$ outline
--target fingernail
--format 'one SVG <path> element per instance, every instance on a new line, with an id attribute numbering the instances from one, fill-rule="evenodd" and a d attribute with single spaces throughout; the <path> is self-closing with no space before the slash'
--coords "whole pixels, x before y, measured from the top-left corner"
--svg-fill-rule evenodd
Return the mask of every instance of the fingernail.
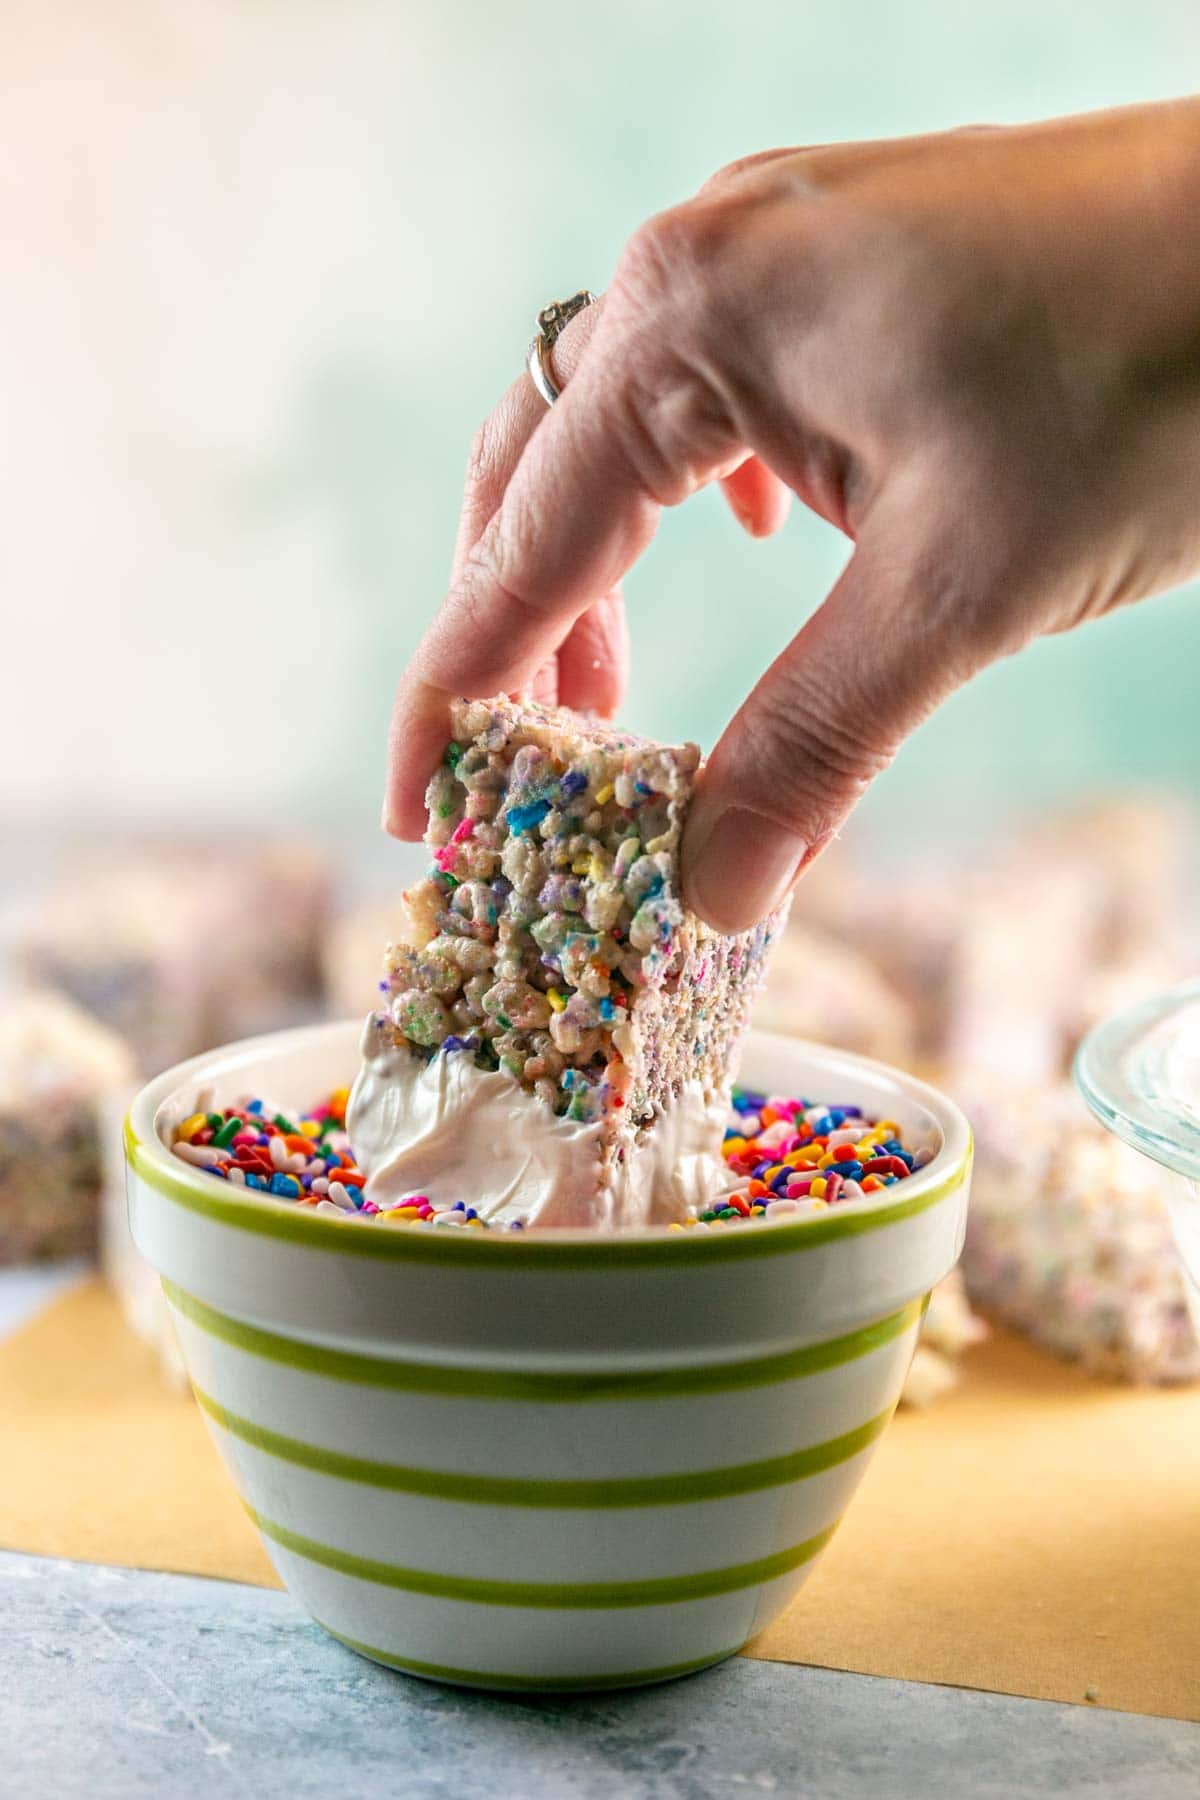
<path id="1" fill-rule="evenodd" d="M 402 809 L 397 803 L 394 795 L 390 788 L 385 794 L 381 810 L 380 821 L 383 831 L 388 835 L 400 841 L 413 841 L 414 833 L 408 826 L 408 822 Z M 424 822 L 418 826 L 415 836 L 420 837 Z"/>
<path id="2" fill-rule="evenodd" d="M 746 929 L 783 902 L 797 879 L 809 848 L 806 840 L 749 809 L 735 806 L 720 811 L 707 831 L 701 819 L 699 841 L 693 841 L 690 824 L 684 836 L 683 876 L 687 901 L 707 922 L 726 932 Z"/>

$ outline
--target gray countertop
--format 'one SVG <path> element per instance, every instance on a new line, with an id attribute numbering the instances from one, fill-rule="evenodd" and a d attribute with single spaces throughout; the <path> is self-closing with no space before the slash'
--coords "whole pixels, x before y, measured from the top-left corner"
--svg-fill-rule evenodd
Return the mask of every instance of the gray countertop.
<path id="1" fill-rule="evenodd" d="M 0 1553 L 0 1794 L 7 1800 L 169 1800 L 231 1796 L 485 1800 L 728 1800 L 739 1795 L 805 1796 L 805 1800 L 1031 1800 L 1035 1797 L 1172 1800 L 1200 1787 L 1200 1728 L 1188 1724 L 743 1659 L 659 1688 L 593 1697 L 499 1699 L 417 1681 L 369 1664 L 322 1635 L 283 1594 L 208 1580 L 80 1565 Z"/>

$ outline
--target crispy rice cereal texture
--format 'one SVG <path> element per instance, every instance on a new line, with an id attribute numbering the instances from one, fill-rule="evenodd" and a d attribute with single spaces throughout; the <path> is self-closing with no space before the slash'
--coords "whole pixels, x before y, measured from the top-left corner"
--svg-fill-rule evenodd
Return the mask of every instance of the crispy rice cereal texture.
<path id="1" fill-rule="evenodd" d="M 1033 1093 L 999 1089 L 994 1085 L 966 1101 L 978 1131 L 978 1151 L 962 1266 L 971 1300 L 986 1314 L 1103 1379 L 1163 1385 L 1200 1380 L 1200 1348 L 1188 1310 L 1181 1267 L 1174 1246 L 1163 1193 L 1170 1178 L 1158 1165 L 1113 1138 L 1088 1116 L 1070 1084 Z M 1020 1116 L 1023 1129 L 1015 1134 L 1010 1122 Z"/>
<path id="2" fill-rule="evenodd" d="M 649 1126 L 689 1079 L 712 1091 L 726 1084 L 782 915 L 740 935 L 721 936 L 683 908 L 679 896 L 678 845 L 700 755 L 695 745 L 666 748 L 563 709 L 497 700 L 454 703 L 451 743 L 428 788 L 428 841 L 436 866 L 406 894 L 407 941 L 388 946 L 385 1010 L 375 1018 L 381 1045 L 405 1043 L 418 1055 L 470 1053 L 479 1067 L 506 1069 L 560 1116 L 607 1122 L 613 1142 Z"/>
<path id="3" fill-rule="evenodd" d="M 127 1103 L 135 1074 L 133 1060 L 125 1044 L 64 998 L 52 992 L 28 991 L 6 996 L 0 1007 L 0 1265 L 90 1252 L 95 1247 L 101 1175 L 101 1108 L 114 1092 Z"/>

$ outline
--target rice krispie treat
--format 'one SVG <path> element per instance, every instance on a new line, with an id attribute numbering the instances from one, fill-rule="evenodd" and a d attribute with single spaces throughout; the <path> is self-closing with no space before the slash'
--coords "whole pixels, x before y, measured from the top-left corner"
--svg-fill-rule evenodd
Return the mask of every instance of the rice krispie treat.
<path id="1" fill-rule="evenodd" d="M 801 927 L 793 917 L 773 950 L 765 985 L 753 1009 L 753 1023 L 757 1028 L 821 1041 L 845 1050 L 905 1066 L 911 1063 L 915 1054 L 913 1013 L 899 993 L 863 954 L 824 935 Z"/>
<path id="2" fill-rule="evenodd" d="M 981 1089 L 990 1081 L 1015 1082 L 1030 1090 L 1058 1083 L 1068 1068 L 1068 1026 L 1091 967 L 1105 912 L 1104 883 L 1084 864 L 1070 858 L 1039 858 L 1024 849 L 998 861 L 969 886 L 964 876 L 964 904 L 961 935 L 953 957 L 951 993 L 944 1023 L 941 1054 L 955 1084 Z"/>
<path id="3" fill-rule="evenodd" d="M 303 841 L 198 840 L 148 844 L 115 862 L 83 857 L 9 931 L 14 964 L 27 980 L 62 992 L 131 1044 L 141 1069 L 148 1074 L 227 1039 L 295 1022 L 316 1012 L 319 994 L 319 945 L 328 901 L 329 867 L 324 855 Z"/>
<path id="4" fill-rule="evenodd" d="M 567 711 L 497 699 L 454 703 L 451 741 L 427 791 L 432 872 L 408 892 L 406 940 L 388 947 L 383 1007 L 370 1019 L 363 1049 L 368 1066 L 399 1051 L 423 1065 L 450 1060 L 483 1075 L 503 1075 L 539 1103 L 538 1116 L 592 1128 L 572 1207 L 533 1209 L 537 1222 L 601 1222 L 587 1215 L 587 1196 L 608 1195 L 599 1208 L 604 1223 L 630 1222 L 642 1215 L 638 1195 L 615 1196 L 631 1175 L 631 1161 L 686 1099 L 704 1132 L 714 1105 L 722 1112 L 712 1143 L 718 1146 L 733 1061 L 781 919 L 777 916 L 743 935 L 721 936 L 684 909 L 679 896 L 678 849 L 700 753 L 694 744 L 669 749 Z M 378 1164 L 375 1129 L 352 1116 L 365 1110 L 361 1077 L 350 1124 L 356 1146 Z"/>
<path id="5" fill-rule="evenodd" d="M 1019 852 L 1041 862 L 1085 868 L 1101 892 L 1099 928 L 1092 948 L 1097 966 L 1141 957 L 1156 949 L 1191 968 L 1196 944 L 1194 900 L 1198 875 L 1197 817 L 1194 805 L 1162 790 L 1130 791 L 1105 794 L 1051 814 L 1026 831 L 1019 841 Z"/>
<path id="6" fill-rule="evenodd" d="M 923 1409 L 959 1384 L 962 1354 L 989 1336 L 987 1324 L 972 1311 L 960 1268 L 956 1267 L 933 1288 L 919 1339 L 901 1394 L 903 1404 Z"/>
<path id="7" fill-rule="evenodd" d="M 318 1013 L 322 994 L 321 948 L 331 909 L 334 880 L 333 860 L 321 846 L 302 836 L 251 836 L 241 840 L 235 835 L 219 845 L 206 845 L 198 858 L 211 864 L 212 902 L 216 923 L 206 1005 L 208 1036 L 219 1043 L 307 1021 Z"/>
<path id="8" fill-rule="evenodd" d="M 874 864 L 844 843 L 834 843 L 817 858 L 798 887 L 790 927 L 831 939 L 873 967 L 908 1011 L 907 1032 L 921 1061 L 938 1061 L 944 1044 L 946 1015 L 952 1003 L 956 958 L 964 927 L 963 870 L 950 858 L 917 848 L 902 857 Z"/>
<path id="9" fill-rule="evenodd" d="M 331 1018 L 350 1017 L 361 1013 L 364 997 L 378 980 L 380 964 L 380 946 L 387 943 L 394 934 L 405 909 L 401 888 L 398 882 L 388 895 L 365 900 L 335 916 L 324 935 L 321 951 L 321 964 L 326 1010 Z"/>
<path id="10" fill-rule="evenodd" d="M 125 1094 L 133 1075 L 133 1063 L 125 1045 L 60 996 L 49 992 L 27 992 L 0 999 L 0 1264 L 86 1253 L 95 1247 L 101 1172 L 99 1106 L 110 1089 Z"/>
<path id="11" fill-rule="evenodd" d="M 912 1010 L 918 1054 L 952 1084 L 987 1077 L 1028 1083 L 1061 1078 L 1081 1035 L 1109 1005 L 1131 992 L 1168 986 L 1196 965 L 1196 817 L 1193 809 L 1159 795 L 1128 795 L 1050 812 L 1036 823 L 948 853 L 917 849 L 907 857 L 873 863 L 840 844 L 823 853 L 799 887 L 791 923 L 833 938 L 873 963 Z"/>
<path id="12" fill-rule="evenodd" d="M 970 1109 L 979 1137 L 962 1269 L 971 1299 L 983 1312 L 1096 1375 L 1138 1383 L 1168 1384 L 1200 1379 L 1200 1350 L 1188 1311 L 1181 1269 L 1166 1214 L 1163 1187 L 1171 1178 L 1155 1164 L 1114 1139 L 1087 1115 L 1076 1093 L 1066 1085 L 1045 1092 L 980 1093 Z"/>

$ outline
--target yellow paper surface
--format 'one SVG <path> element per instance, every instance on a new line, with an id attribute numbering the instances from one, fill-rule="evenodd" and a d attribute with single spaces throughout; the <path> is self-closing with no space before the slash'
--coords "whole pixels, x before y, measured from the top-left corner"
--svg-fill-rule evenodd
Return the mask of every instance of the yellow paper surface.
<path id="1" fill-rule="evenodd" d="M 756 1641 L 751 1655 L 1070 1701 L 1180 1717 L 1200 1718 L 1200 1391 L 1140 1391 L 1096 1384 L 1012 1339 L 1001 1336 L 970 1354 L 962 1387 L 922 1414 L 901 1413 L 888 1431 L 837 1538 L 787 1614 Z M 0 1346 L 0 1545 L 31 1552 L 279 1585 L 189 1398 L 171 1391 L 98 1282 L 87 1282 Z"/>
<path id="2" fill-rule="evenodd" d="M 754 1655 L 1064 1701 L 1087 1701 L 1122 1710 L 1200 1719 L 1200 1389 L 1140 1389 L 1097 1383 L 1016 1338 L 999 1334 L 967 1355 L 962 1385 L 923 1413 L 897 1414 L 827 1555 L 788 1612 L 753 1644 Z"/>
<path id="3" fill-rule="evenodd" d="M 68 1293 L 0 1345 L 0 1547 L 77 1560 L 222 1577 L 264 1585 L 281 1586 L 223 1468 L 190 1394 L 174 1390 L 159 1371 L 156 1356 L 126 1327 L 108 1290 L 95 1278 Z"/>

